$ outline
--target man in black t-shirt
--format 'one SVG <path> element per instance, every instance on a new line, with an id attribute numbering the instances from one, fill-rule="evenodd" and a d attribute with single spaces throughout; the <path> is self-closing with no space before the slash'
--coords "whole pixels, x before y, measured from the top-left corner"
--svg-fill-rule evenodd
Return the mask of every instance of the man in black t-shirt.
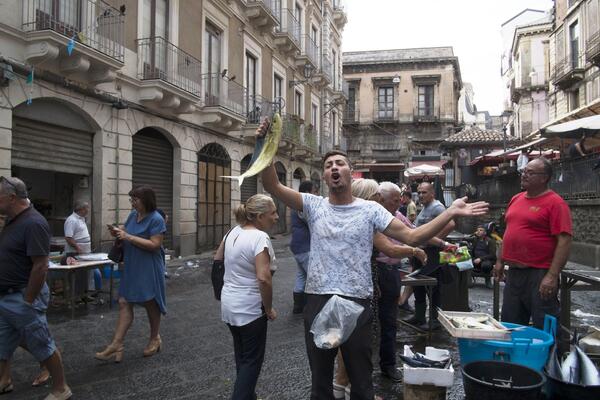
<path id="1" fill-rule="evenodd" d="M 20 179 L 0 177 L 0 214 L 6 216 L 5 226 L 0 234 L 0 394 L 12 391 L 13 387 L 9 374 L 5 373 L 15 349 L 21 344 L 41 363 L 49 370 L 52 378 L 52 390 L 45 400 L 65 400 L 71 397 L 71 389 L 66 385 L 61 356 L 49 332 L 45 313 L 49 298 L 49 291 L 45 282 L 48 265 L 48 257 L 50 245 L 50 229 L 46 220 L 30 205 L 25 184 Z"/>

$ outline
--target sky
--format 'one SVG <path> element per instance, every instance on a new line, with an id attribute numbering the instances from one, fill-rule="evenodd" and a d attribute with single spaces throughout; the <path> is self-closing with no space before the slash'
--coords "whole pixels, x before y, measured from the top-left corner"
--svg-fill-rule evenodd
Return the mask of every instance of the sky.
<path id="1" fill-rule="evenodd" d="M 500 31 L 502 24 L 526 8 L 545 10 L 550 10 L 554 2 L 550 0 L 358 0 L 343 0 L 348 20 L 343 32 L 342 51 L 351 51 L 429 47 L 452 46 L 460 64 L 462 80 L 473 85 L 475 103 L 479 111 L 489 111 L 493 116 L 502 113 L 504 93 L 503 84 L 500 72 L 500 59 L 502 52 L 502 43 Z"/>

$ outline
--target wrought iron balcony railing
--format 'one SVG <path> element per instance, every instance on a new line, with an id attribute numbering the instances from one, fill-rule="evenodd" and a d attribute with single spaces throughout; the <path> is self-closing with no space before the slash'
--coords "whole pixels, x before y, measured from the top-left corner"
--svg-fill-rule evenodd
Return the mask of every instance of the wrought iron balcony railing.
<path id="1" fill-rule="evenodd" d="M 375 106 L 373 118 L 374 121 L 383 122 L 397 122 L 399 117 L 397 108 L 395 108 L 393 104 L 388 105 L 386 104 L 376 104 Z"/>
<path id="2" fill-rule="evenodd" d="M 281 21 L 280 17 L 281 13 L 281 9 L 280 6 L 281 2 L 278 2 L 274 0 L 246 0 L 249 5 L 260 4 L 264 5 L 275 18 L 279 21 Z"/>
<path id="3" fill-rule="evenodd" d="M 582 72 L 585 65 L 585 60 L 582 54 L 578 54 L 574 55 L 570 55 L 558 61 L 553 68 L 552 78 L 556 85 L 563 82 L 569 84 L 573 81 L 581 80 L 584 77 L 579 75 Z"/>
<path id="4" fill-rule="evenodd" d="M 333 74 L 333 69 L 331 61 L 328 59 L 326 55 L 322 55 L 321 64 L 321 70 L 322 72 L 329 81 L 329 82 L 333 82 L 334 77 Z"/>
<path id="5" fill-rule="evenodd" d="M 344 109 L 343 114 L 343 123 L 348 124 L 358 123 L 359 121 L 359 115 L 360 115 L 358 107 L 354 105 L 350 106 L 350 104 Z"/>
<path id="6" fill-rule="evenodd" d="M 417 122 L 430 122 L 439 121 L 440 117 L 439 107 L 430 107 L 428 108 L 414 108 L 413 115 L 413 120 Z"/>
<path id="7" fill-rule="evenodd" d="M 299 21 L 296 18 L 291 10 L 284 8 L 280 10 L 279 17 L 280 24 L 274 29 L 278 33 L 284 33 L 288 34 L 294 43 L 300 48 L 301 42 L 301 29 Z"/>
<path id="8" fill-rule="evenodd" d="M 91 48 L 120 62 L 124 62 L 124 13 L 101 0 L 23 0 L 23 30 L 29 32 L 51 30 L 74 40 L 78 44 Z"/>
<path id="9" fill-rule="evenodd" d="M 304 43 L 303 52 L 302 54 L 308 57 L 309 60 L 317 67 L 319 67 L 319 47 L 315 40 L 308 35 L 303 35 L 302 39 Z"/>
<path id="10" fill-rule="evenodd" d="M 201 97 L 201 62 L 197 59 L 161 37 L 137 39 L 138 57 L 138 75 L 140 80 L 161 80 L 196 96 Z"/>

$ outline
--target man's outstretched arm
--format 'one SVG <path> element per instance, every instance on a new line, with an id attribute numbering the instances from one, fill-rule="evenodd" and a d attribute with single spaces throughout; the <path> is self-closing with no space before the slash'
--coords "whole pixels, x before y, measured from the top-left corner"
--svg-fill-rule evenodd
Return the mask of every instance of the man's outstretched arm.
<path id="1" fill-rule="evenodd" d="M 431 221 L 417 228 L 412 230 L 408 228 L 398 220 L 394 219 L 388 226 L 383 233 L 387 236 L 394 238 L 402 242 L 412 246 L 422 244 L 426 242 L 447 227 L 448 223 L 457 217 L 466 216 L 478 216 L 486 214 L 489 208 L 489 204 L 485 202 L 465 203 L 467 197 L 461 199 L 457 199 L 448 209 Z"/>
<path id="2" fill-rule="evenodd" d="M 302 197 L 300 193 L 280 183 L 274 166 L 270 165 L 262 171 L 261 176 L 263 186 L 265 190 L 291 208 L 297 210 L 302 211 L 303 205 Z"/>

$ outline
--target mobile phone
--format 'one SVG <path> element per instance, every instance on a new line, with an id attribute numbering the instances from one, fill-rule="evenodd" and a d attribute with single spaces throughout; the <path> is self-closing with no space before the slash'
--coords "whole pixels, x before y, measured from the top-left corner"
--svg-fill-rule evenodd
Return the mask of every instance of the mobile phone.
<path id="1" fill-rule="evenodd" d="M 108 229 L 112 231 L 113 230 L 116 228 L 116 225 L 106 224 L 108 225 L 106 225 Z"/>

